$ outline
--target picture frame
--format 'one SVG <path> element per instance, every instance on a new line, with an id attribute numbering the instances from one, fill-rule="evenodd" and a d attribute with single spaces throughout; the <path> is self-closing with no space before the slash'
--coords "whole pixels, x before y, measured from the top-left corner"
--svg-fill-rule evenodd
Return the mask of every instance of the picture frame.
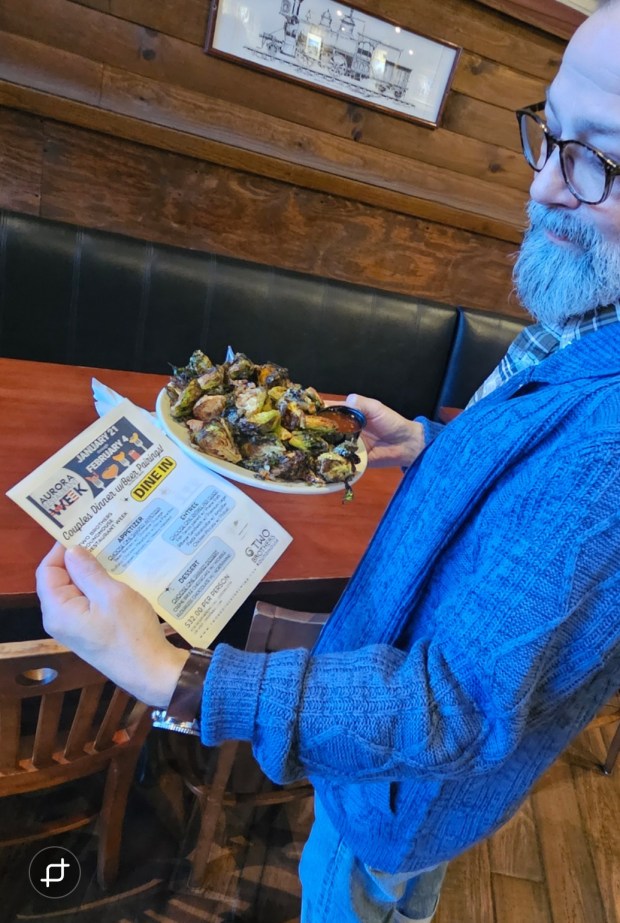
<path id="1" fill-rule="evenodd" d="M 439 124 L 461 50 L 458 46 L 407 30 L 396 23 L 334 0 L 213 0 L 208 25 L 205 52 L 312 88 L 391 115 L 436 128 Z"/>

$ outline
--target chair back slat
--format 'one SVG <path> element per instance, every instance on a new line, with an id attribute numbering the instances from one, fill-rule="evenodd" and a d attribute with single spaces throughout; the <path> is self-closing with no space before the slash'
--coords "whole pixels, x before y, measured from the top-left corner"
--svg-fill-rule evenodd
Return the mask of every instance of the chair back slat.
<path id="1" fill-rule="evenodd" d="M 32 764 L 37 768 L 42 768 L 50 765 L 54 762 L 53 755 L 58 743 L 57 738 L 60 719 L 64 697 L 64 692 L 47 694 L 42 696 L 34 740 L 32 755 Z"/>
<path id="2" fill-rule="evenodd" d="M 85 746 L 93 737 L 93 724 L 104 687 L 104 683 L 89 686 L 82 689 L 77 709 L 67 737 L 63 756 L 70 761 L 83 755 Z"/>
<path id="3" fill-rule="evenodd" d="M 137 761 L 151 725 L 151 709 L 137 702 L 129 715 L 129 707 L 135 700 L 70 651 L 51 639 L 25 642 L 0 643 L 0 798 L 39 792 L 52 792 L 59 786 L 104 773 L 103 795 L 99 799 L 99 838 L 97 864 L 97 879 L 100 889 L 109 887 L 117 875 L 123 822 L 129 792 Z M 26 825 L 22 818 L 16 823 L 3 819 L 1 845 L 29 842 L 74 828 L 76 819 L 61 812 L 52 820 L 38 821 L 38 812 L 29 811 Z M 126 733 L 116 733 L 120 725 L 129 725 Z M 10 815 L 19 814 L 17 807 L 9 811 Z"/>
<path id="4" fill-rule="evenodd" d="M 21 723 L 21 701 L 0 700 L 0 772 L 13 772 L 17 766 L 19 751 Z"/>
<path id="5" fill-rule="evenodd" d="M 74 654 L 55 642 L 50 642 L 47 647 L 48 638 L 37 642 L 19 642 L 0 644 L 0 699 L 32 698 L 51 692 L 64 692 L 104 681 L 104 677 L 88 664 Z"/>
<path id="6" fill-rule="evenodd" d="M 130 698 L 129 694 L 117 687 L 113 694 L 106 712 L 104 716 L 94 743 L 95 750 L 103 750 L 109 747 L 113 744 L 114 735 L 119 728 L 120 723 Z"/>

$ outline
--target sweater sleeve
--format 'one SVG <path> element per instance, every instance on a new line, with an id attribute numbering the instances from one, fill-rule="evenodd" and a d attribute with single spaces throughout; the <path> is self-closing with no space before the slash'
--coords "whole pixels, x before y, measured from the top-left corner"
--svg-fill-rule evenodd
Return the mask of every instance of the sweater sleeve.
<path id="1" fill-rule="evenodd" d="M 277 783 L 309 775 L 345 781 L 394 780 L 417 776 L 451 777 L 494 770 L 509 758 L 529 733 L 561 721 L 578 731 L 613 688 L 620 662 L 620 641 L 616 625 L 620 582 L 620 475 L 597 443 L 585 487 L 571 494 L 555 488 L 555 481 L 517 477 L 516 487 L 525 499 L 518 536 L 504 510 L 504 496 L 498 495 L 484 543 L 478 518 L 472 538 L 478 557 L 454 579 L 455 558 L 446 570 L 446 602 L 438 592 L 439 627 L 402 650 L 388 644 L 375 644 L 344 652 L 312 654 L 304 649 L 267 655 L 242 652 L 221 644 L 216 650 L 205 684 L 202 714 L 202 740 L 209 746 L 230 738 L 249 740 L 262 769 Z M 557 457 L 554 464 L 566 489 L 567 458 Z M 588 470 L 584 452 L 570 457 L 576 471 Z"/>
<path id="2" fill-rule="evenodd" d="M 445 424 L 435 421 L 430 420 L 423 416 L 414 417 L 414 421 L 422 425 L 424 434 L 424 445 L 427 446 L 443 431 Z"/>
<path id="3" fill-rule="evenodd" d="M 601 702 L 587 699 L 593 674 L 602 670 L 611 653 L 619 661 L 615 632 L 608 629 L 604 645 L 597 631 L 616 609 L 620 583 L 620 572 L 607 586 L 549 625 L 535 628 L 488 653 L 484 664 L 476 656 L 433 641 L 418 641 L 408 653 L 387 645 L 371 645 L 351 652 L 315 655 L 301 649 L 268 654 L 247 653 L 221 644 L 216 650 L 205 684 L 202 715 L 202 741 L 211 746 L 230 738 L 249 740 L 266 775 L 281 784 L 307 776 L 323 776 L 335 781 L 400 780 L 417 776 L 456 778 L 464 772 L 478 774 L 494 770 L 514 752 L 524 735 L 550 720 L 573 721 L 568 704 L 578 697 L 582 725 Z M 593 645 L 584 654 L 583 644 Z M 572 666 L 568 673 L 561 663 Z"/>

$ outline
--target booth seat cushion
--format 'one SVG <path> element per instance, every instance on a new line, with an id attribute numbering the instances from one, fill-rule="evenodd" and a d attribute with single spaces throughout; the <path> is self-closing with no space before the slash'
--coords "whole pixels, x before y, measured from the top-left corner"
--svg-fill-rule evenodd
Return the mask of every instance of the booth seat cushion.
<path id="1" fill-rule="evenodd" d="M 460 310 L 450 359 L 440 394 L 436 410 L 442 406 L 464 408 L 472 395 L 501 360 L 510 344 L 527 322 L 507 317 L 465 308 Z"/>
<path id="2" fill-rule="evenodd" d="M 328 392 L 345 393 L 355 391 L 374 396 L 408 416 L 432 415 L 438 403 L 457 325 L 457 309 L 373 289 L 332 281 L 196 251 L 190 251 L 0 211 L 0 353 L 7 357 L 165 373 L 172 365 L 185 363 L 191 352 L 200 346 L 215 362 L 224 360 L 227 344 L 261 362 L 271 360 L 291 368 L 294 379 Z"/>

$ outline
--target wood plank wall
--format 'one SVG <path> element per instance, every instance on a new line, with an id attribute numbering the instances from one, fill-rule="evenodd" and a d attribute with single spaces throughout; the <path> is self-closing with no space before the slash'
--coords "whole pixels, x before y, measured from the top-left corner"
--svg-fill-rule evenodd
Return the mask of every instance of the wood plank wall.
<path id="1" fill-rule="evenodd" d="M 519 152 L 513 108 L 539 100 L 557 68 L 566 42 L 471 0 L 356 0 L 359 8 L 394 20 L 405 27 L 464 47 L 447 102 L 442 127 L 434 130 L 203 54 L 209 0 L 2 0 L 0 7 L 0 205 L 43 216 L 235 256 L 429 298 L 517 315 L 522 312 L 510 294 L 511 259 L 522 233 L 529 174 Z"/>

